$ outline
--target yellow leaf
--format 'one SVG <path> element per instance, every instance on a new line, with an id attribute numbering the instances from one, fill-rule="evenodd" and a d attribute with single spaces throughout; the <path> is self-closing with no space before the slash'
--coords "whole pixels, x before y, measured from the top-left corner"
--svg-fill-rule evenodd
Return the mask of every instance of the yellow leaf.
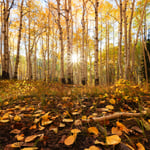
<path id="1" fill-rule="evenodd" d="M 41 126 L 39 122 L 39 129 L 40 131 L 45 129 L 45 127 Z"/>
<path id="2" fill-rule="evenodd" d="M 9 117 L 9 113 L 5 113 L 2 118 L 2 120 L 8 119 Z"/>
<path id="3" fill-rule="evenodd" d="M 20 148 L 22 146 L 23 142 L 17 142 L 10 145 L 12 146 L 10 147 L 15 148 Z"/>
<path id="4" fill-rule="evenodd" d="M 25 142 L 27 142 L 25 143 L 33 141 L 34 139 L 38 137 L 38 135 L 31 135 L 33 136 L 29 136 L 25 138 Z"/>
<path id="5" fill-rule="evenodd" d="M 72 128 L 71 133 L 76 134 L 80 133 L 82 131 L 78 129 L 73 129 Z"/>
<path id="6" fill-rule="evenodd" d="M 82 120 L 86 120 L 87 118 L 88 117 L 84 115 L 83 117 L 82 115 Z"/>
<path id="7" fill-rule="evenodd" d="M 90 109 L 91 110 L 95 107 L 93 106 L 91 106 Z"/>
<path id="8" fill-rule="evenodd" d="M 89 147 L 89 150 L 101 150 L 99 148 L 93 145 Z"/>
<path id="9" fill-rule="evenodd" d="M 17 129 L 16 129 L 12 129 L 14 130 L 10 131 L 10 133 L 17 134 L 18 134 L 22 131 Z"/>
<path id="10" fill-rule="evenodd" d="M 122 135 L 122 131 L 119 129 L 117 128 L 119 127 L 112 127 L 111 131 L 113 135 L 114 134 L 117 134 L 115 135 L 121 136 Z"/>
<path id="11" fill-rule="evenodd" d="M 128 134 L 129 130 L 130 129 L 128 129 L 121 123 L 117 121 L 116 123 L 117 127 L 119 127 L 121 131 L 123 131 Z"/>
<path id="12" fill-rule="evenodd" d="M 17 115 L 14 117 L 15 122 L 16 121 L 21 121 L 21 117 Z"/>
<path id="13" fill-rule="evenodd" d="M 73 122 L 73 119 L 68 119 L 64 118 L 63 121 L 64 122 Z"/>
<path id="14" fill-rule="evenodd" d="M 38 128 L 37 127 L 35 123 L 34 125 L 30 127 L 30 130 Z"/>
<path id="15" fill-rule="evenodd" d="M 48 112 L 45 114 L 41 117 L 43 120 L 48 120 L 50 112 Z"/>
<path id="16" fill-rule="evenodd" d="M 120 143 L 121 142 L 121 138 L 117 135 L 113 135 L 111 136 L 107 136 L 106 139 L 106 144 L 109 145 L 116 145 Z"/>
<path id="17" fill-rule="evenodd" d="M 114 106 L 110 105 L 107 105 L 106 108 L 111 110 L 114 109 Z"/>
<path id="18" fill-rule="evenodd" d="M 20 106 L 18 105 L 15 106 L 16 109 L 20 109 Z"/>
<path id="19" fill-rule="evenodd" d="M 22 135 L 18 135 L 14 136 L 16 137 L 18 141 L 20 141 L 24 140 L 24 134 L 20 134 Z"/>
<path id="20" fill-rule="evenodd" d="M 144 146 L 140 143 L 135 144 L 137 145 L 138 149 L 139 150 L 145 150 Z"/>
<path id="21" fill-rule="evenodd" d="M 65 124 L 61 123 L 60 122 L 59 127 L 63 128 L 64 126 L 65 128 Z"/>
<path id="22" fill-rule="evenodd" d="M 97 144 L 106 145 L 104 142 L 101 142 L 97 140 L 93 143 Z"/>
<path id="23" fill-rule="evenodd" d="M 72 135 L 66 138 L 64 142 L 64 144 L 68 146 L 71 145 L 75 142 L 76 138 L 76 134 Z"/>
<path id="24" fill-rule="evenodd" d="M 8 100 L 7 102 L 6 100 L 4 103 L 5 106 L 9 104 Z"/>
<path id="25" fill-rule="evenodd" d="M 74 111 L 76 112 L 72 112 L 72 115 L 77 115 L 81 113 L 81 111 L 76 111 L 78 112 Z"/>
<path id="26" fill-rule="evenodd" d="M 108 101 L 112 104 L 115 104 L 116 103 L 115 99 L 111 99 Z"/>
<path id="27" fill-rule="evenodd" d="M 97 136 L 99 133 L 98 129 L 95 127 L 89 127 L 88 130 L 89 133 L 93 133 Z"/>
<path id="28" fill-rule="evenodd" d="M 42 126 L 45 126 L 50 124 L 54 121 L 49 120 L 45 121 L 46 120 L 42 120 Z"/>
<path id="29" fill-rule="evenodd" d="M 1 123 L 5 123 L 9 122 L 9 120 L 0 120 Z"/>
<path id="30" fill-rule="evenodd" d="M 74 125 L 77 126 L 82 125 L 82 124 L 81 120 L 77 119 L 79 120 L 75 120 Z"/>
<path id="31" fill-rule="evenodd" d="M 39 122 L 40 120 L 40 118 L 36 118 L 34 121 L 35 124 Z"/>
<path id="32" fill-rule="evenodd" d="M 53 126 L 52 125 L 49 129 L 50 131 L 54 131 L 55 134 L 59 133 L 58 132 L 58 128 Z"/>
<path id="33" fill-rule="evenodd" d="M 21 149 L 22 150 L 37 150 L 39 148 L 37 147 L 29 147 Z"/>

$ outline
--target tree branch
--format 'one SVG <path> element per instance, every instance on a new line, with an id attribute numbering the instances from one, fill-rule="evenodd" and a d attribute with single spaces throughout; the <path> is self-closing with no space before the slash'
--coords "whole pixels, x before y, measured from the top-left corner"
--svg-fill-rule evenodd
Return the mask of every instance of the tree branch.
<path id="1" fill-rule="evenodd" d="M 90 122 L 95 121 L 99 122 L 107 120 L 116 119 L 122 117 L 126 117 L 124 118 L 131 117 L 139 117 L 147 114 L 143 112 L 144 113 L 135 113 L 121 112 L 116 112 L 116 113 L 101 117 L 94 117 L 90 119 L 83 119 L 82 122 Z"/>

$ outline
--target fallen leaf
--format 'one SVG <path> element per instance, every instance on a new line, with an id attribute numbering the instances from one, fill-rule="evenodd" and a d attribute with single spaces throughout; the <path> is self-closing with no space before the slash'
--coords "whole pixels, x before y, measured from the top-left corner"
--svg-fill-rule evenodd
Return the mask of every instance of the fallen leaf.
<path id="1" fill-rule="evenodd" d="M 40 118 L 36 118 L 34 121 L 35 124 L 39 122 L 40 120 Z"/>
<path id="2" fill-rule="evenodd" d="M 17 115 L 14 117 L 15 122 L 16 121 L 21 121 L 21 117 Z"/>
<path id="3" fill-rule="evenodd" d="M 138 148 L 138 150 L 145 150 L 144 146 L 140 143 L 137 143 L 136 145 Z"/>
<path id="4" fill-rule="evenodd" d="M 93 133 L 97 136 L 99 133 L 98 129 L 95 127 L 89 127 L 88 130 L 89 133 Z"/>
<path id="5" fill-rule="evenodd" d="M 87 118 L 88 117 L 84 115 L 83 117 L 82 115 L 82 120 L 86 120 Z"/>
<path id="6" fill-rule="evenodd" d="M 81 120 L 77 119 L 79 120 L 75 120 L 74 123 L 75 126 L 79 126 L 83 124 L 82 123 Z"/>
<path id="7" fill-rule="evenodd" d="M 67 119 L 65 118 L 61 121 L 68 123 L 74 122 L 73 121 L 73 119 Z"/>
<path id="8" fill-rule="evenodd" d="M 30 127 L 30 130 L 36 129 L 37 127 L 35 123 L 34 125 Z"/>
<path id="9" fill-rule="evenodd" d="M 89 147 L 89 150 L 101 150 L 99 148 L 93 145 Z"/>
<path id="10" fill-rule="evenodd" d="M 76 111 L 78 112 L 74 111 L 76 112 L 72 112 L 72 115 L 78 115 L 82 112 L 80 111 Z"/>
<path id="11" fill-rule="evenodd" d="M 106 108 L 107 109 L 111 110 L 114 109 L 114 106 L 110 105 L 107 105 Z"/>
<path id="12" fill-rule="evenodd" d="M 121 142 L 121 138 L 117 135 L 113 135 L 111 136 L 107 136 L 106 139 L 106 144 L 109 145 L 116 145 L 120 143 Z"/>
<path id="13" fill-rule="evenodd" d="M 38 135 L 31 135 L 33 136 L 29 136 L 25 138 L 25 142 L 30 142 L 34 140 L 34 139 L 38 137 Z"/>
<path id="14" fill-rule="evenodd" d="M 5 106 L 9 104 L 8 100 L 7 102 L 6 100 L 4 103 Z"/>
<path id="15" fill-rule="evenodd" d="M 41 117 L 43 120 L 48 120 L 50 112 L 48 112 L 45 114 Z"/>
<path id="16" fill-rule="evenodd" d="M 16 134 L 20 134 L 21 130 L 16 129 L 12 129 L 14 130 L 10 131 L 10 133 Z"/>
<path id="17" fill-rule="evenodd" d="M 18 135 L 14 136 L 16 137 L 18 141 L 20 141 L 24 140 L 24 134 L 20 134 L 22 135 Z"/>
<path id="18" fill-rule="evenodd" d="M 114 134 L 120 136 L 122 135 L 122 131 L 117 127 L 112 127 L 111 131 L 113 135 Z"/>
<path id="19" fill-rule="evenodd" d="M 9 113 L 5 113 L 2 118 L 2 120 L 10 119 L 9 118 Z"/>
<path id="20" fill-rule="evenodd" d="M 54 121 L 49 120 L 45 121 L 46 120 L 42 120 L 42 126 L 45 126 L 50 124 Z"/>
<path id="21" fill-rule="evenodd" d="M 65 124 L 61 123 L 60 122 L 59 127 L 63 128 L 64 126 L 65 128 Z"/>
<path id="22" fill-rule="evenodd" d="M 116 122 L 116 126 L 120 128 L 121 131 L 123 131 L 128 134 L 129 130 L 129 129 L 126 128 L 125 125 L 124 125 L 118 121 Z"/>
<path id="23" fill-rule="evenodd" d="M 66 138 L 64 142 L 64 144 L 68 146 L 71 145 L 75 142 L 76 138 L 76 134 L 72 135 Z"/>
<path id="24" fill-rule="evenodd" d="M 45 129 L 45 127 L 41 126 L 39 122 L 39 129 L 40 131 Z"/>
<path id="25" fill-rule="evenodd" d="M 116 103 L 115 99 L 111 99 L 108 101 L 112 104 L 115 104 Z"/>
<path id="26" fill-rule="evenodd" d="M 76 134 L 80 133 L 82 131 L 78 129 L 73 129 L 72 128 L 71 133 Z"/>
<path id="27" fill-rule="evenodd" d="M 6 123 L 10 121 L 11 120 L 0 120 L 1 123 Z"/>
<path id="28" fill-rule="evenodd" d="M 52 125 L 49 129 L 50 131 L 54 131 L 55 134 L 59 133 L 58 132 L 58 128 L 53 126 Z"/>
<path id="29" fill-rule="evenodd" d="M 29 147 L 21 149 L 22 150 L 37 150 L 39 148 L 37 147 Z"/>
<path id="30" fill-rule="evenodd" d="M 94 143 L 97 144 L 106 145 L 106 143 L 96 140 Z"/>
<path id="31" fill-rule="evenodd" d="M 23 142 L 17 142 L 12 144 L 11 143 L 10 147 L 15 148 L 20 148 L 23 144 Z"/>

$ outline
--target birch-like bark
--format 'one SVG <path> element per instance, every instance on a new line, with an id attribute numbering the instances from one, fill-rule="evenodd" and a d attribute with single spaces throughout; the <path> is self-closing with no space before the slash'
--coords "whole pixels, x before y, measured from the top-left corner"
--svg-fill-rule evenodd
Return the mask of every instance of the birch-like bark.
<path id="1" fill-rule="evenodd" d="M 99 85 L 99 81 L 98 68 L 98 7 L 99 3 L 98 0 L 95 0 L 95 60 L 94 64 L 95 74 L 95 85 Z"/>
<path id="2" fill-rule="evenodd" d="M 9 33 L 8 28 L 9 14 L 10 13 L 9 6 L 9 0 L 6 0 L 6 2 L 4 2 L 4 19 L 3 17 L 4 21 L 3 20 L 4 24 L 3 32 L 4 36 L 4 60 L 3 58 L 4 62 L 2 76 L 3 79 L 8 79 L 10 78 L 9 71 L 9 60 L 10 60 L 9 56 L 8 41 L 8 31 Z"/>
<path id="3" fill-rule="evenodd" d="M 42 45 L 42 49 L 43 63 L 43 80 L 46 81 L 46 57 L 44 47 L 43 35 L 41 35 Z"/>
<path id="4" fill-rule="evenodd" d="M 48 70 L 47 79 L 49 79 L 50 75 L 50 13 L 51 9 L 50 0 L 48 2 L 48 9 L 49 7 L 48 16 L 48 27 L 47 40 L 47 60 L 48 62 L 47 61 L 48 65 Z"/>
<path id="5" fill-rule="evenodd" d="M 127 70 L 128 66 L 126 65 L 128 65 L 127 62 L 127 52 L 128 48 L 127 43 L 128 45 L 127 40 L 127 17 L 126 13 L 128 0 L 125 0 L 124 8 L 123 12 L 124 22 L 124 39 L 125 37 L 124 42 L 125 40 L 124 45 L 125 48 L 124 53 L 125 67 L 125 78 L 127 81 L 127 77 L 128 73 Z"/>
<path id="6" fill-rule="evenodd" d="M 73 20 L 72 9 L 71 0 L 68 0 L 69 11 L 70 15 L 70 23 L 71 21 L 70 25 L 71 27 L 70 31 L 71 29 L 70 34 L 70 58 L 72 56 L 73 52 L 73 31 L 74 27 L 73 24 Z M 73 80 L 73 63 L 71 63 L 71 79 L 72 85 L 74 83 Z"/>
<path id="7" fill-rule="evenodd" d="M 119 3 L 120 7 L 119 5 L 120 10 L 120 14 L 119 29 L 119 42 L 118 57 L 118 64 L 119 76 L 118 77 L 120 78 L 118 79 L 123 78 L 122 62 L 122 19 L 123 21 L 122 12 L 122 0 L 120 0 L 120 5 Z"/>
<path id="8" fill-rule="evenodd" d="M 131 39 L 132 35 L 131 37 L 132 31 L 132 24 L 134 11 L 135 7 L 134 9 L 135 1 L 136 0 L 133 0 L 132 4 L 131 13 L 129 24 L 128 35 L 128 44 L 127 57 L 127 74 L 129 74 L 130 68 L 130 53 L 131 49 L 132 37 Z M 128 80 L 131 80 L 129 78 L 128 76 Z"/>
<path id="9" fill-rule="evenodd" d="M 31 1 L 29 0 L 29 7 L 28 20 L 28 56 L 29 66 L 29 70 L 28 79 L 31 80 L 32 78 L 32 69 L 31 56 L 32 54 L 30 44 L 31 40 L 30 36 L 31 38 L 31 28 L 30 30 L 31 26 L 31 13 L 30 15 L 31 11 L 31 7 L 30 9 L 31 5 Z"/>
<path id="10" fill-rule="evenodd" d="M 132 52 L 132 73 L 134 73 L 135 61 L 135 52 L 136 46 L 138 42 L 139 34 L 143 21 L 143 17 L 144 17 L 145 10 L 148 0 L 145 0 L 145 1 L 142 13 L 141 14 L 141 18 L 140 16 L 141 19 L 139 23 L 138 30 L 137 31 L 136 38 L 134 44 L 134 46 Z"/>
<path id="11" fill-rule="evenodd" d="M 20 52 L 20 46 L 21 38 L 22 26 L 23 12 L 23 6 L 24 0 L 22 0 L 20 10 L 20 20 L 19 31 L 18 38 L 17 51 L 16 62 L 15 66 L 14 79 L 17 79 L 18 69 L 19 60 Z"/>
<path id="12" fill-rule="evenodd" d="M 100 86 L 102 83 L 102 37 L 103 39 L 102 30 L 103 26 L 102 21 L 102 13 L 101 16 L 101 29 L 100 42 Z"/>
<path id="13" fill-rule="evenodd" d="M 57 22 L 59 30 L 59 38 L 61 50 L 61 81 L 64 85 L 66 82 L 64 74 L 64 52 L 63 37 L 63 33 L 61 24 L 60 9 L 60 0 L 57 0 L 57 8 L 58 18 Z"/>
<path id="14" fill-rule="evenodd" d="M 81 82 L 84 86 L 86 84 L 85 75 L 85 42 L 84 44 L 85 40 L 85 4 L 86 4 L 84 0 L 82 0 L 83 7 L 82 14 L 82 43 L 81 58 Z"/>
<path id="15" fill-rule="evenodd" d="M 3 8 L 3 3 L 1 3 L 1 29 L 0 42 L 0 56 L 1 60 L 0 58 L 1 62 L 1 68 L 2 66 L 1 70 L 1 74 L 0 75 L 2 75 L 2 71 L 4 67 L 3 66 L 3 56 L 2 52 L 3 46 L 2 42 L 3 40 L 3 13 L 2 6 Z"/>
<path id="16" fill-rule="evenodd" d="M 65 15 L 66 25 L 67 39 L 67 76 L 68 84 L 72 84 L 71 75 L 71 55 L 70 40 L 70 32 L 69 17 L 69 7 L 68 9 L 69 5 L 67 2 L 67 0 L 65 0 Z"/>

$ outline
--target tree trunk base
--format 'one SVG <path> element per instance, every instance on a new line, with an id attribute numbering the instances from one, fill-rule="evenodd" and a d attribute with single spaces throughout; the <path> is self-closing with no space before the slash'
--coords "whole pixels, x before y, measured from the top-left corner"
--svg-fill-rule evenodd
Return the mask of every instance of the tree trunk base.
<path id="1" fill-rule="evenodd" d="M 73 80 L 72 82 L 71 78 L 68 78 L 68 84 L 73 84 Z"/>
<path id="2" fill-rule="evenodd" d="M 66 82 L 65 78 L 62 78 L 61 80 L 62 84 L 66 84 Z"/>
<path id="3" fill-rule="evenodd" d="M 95 79 L 95 86 L 99 85 L 99 79 Z"/>
<path id="4" fill-rule="evenodd" d="M 15 72 L 13 79 L 16 80 L 17 80 L 17 74 Z"/>
<path id="5" fill-rule="evenodd" d="M 2 79 L 7 79 L 5 80 L 10 79 L 9 74 L 8 72 L 3 71 L 2 74 Z"/>
<path id="6" fill-rule="evenodd" d="M 82 85 L 86 85 L 86 80 L 84 78 L 82 81 Z"/>

